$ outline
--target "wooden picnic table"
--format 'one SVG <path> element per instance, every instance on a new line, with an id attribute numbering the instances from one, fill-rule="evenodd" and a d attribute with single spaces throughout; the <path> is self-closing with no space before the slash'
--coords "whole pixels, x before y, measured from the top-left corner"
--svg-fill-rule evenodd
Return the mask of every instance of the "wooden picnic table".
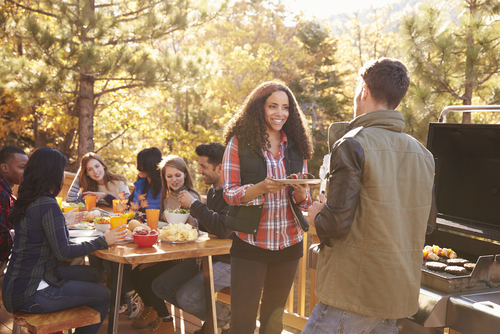
<path id="1" fill-rule="evenodd" d="M 232 240 L 228 239 L 218 239 L 204 234 L 198 238 L 195 242 L 173 244 L 165 241 L 160 241 L 152 247 L 142 248 L 138 246 L 132 241 L 119 243 L 112 246 L 108 249 L 96 251 L 93 254 L 103 259 L 111 261 L 118 265 L 113 265 L 113 273 L 112 296 L 109 321 L 108 326 L 108 334 L 117 334 L 117 326 L 120 302 L 120 294 L 122 282 L 124 264 L 130 264 L 134 265 L 198 257 L 202 258 L 207 308 L 207 333 L 213 334 L 217 333 L 217 324 L 215 306 L 215 295 L 213 277 L 212 256 L 219 255 L 228 254 L 231 248 Z"/>

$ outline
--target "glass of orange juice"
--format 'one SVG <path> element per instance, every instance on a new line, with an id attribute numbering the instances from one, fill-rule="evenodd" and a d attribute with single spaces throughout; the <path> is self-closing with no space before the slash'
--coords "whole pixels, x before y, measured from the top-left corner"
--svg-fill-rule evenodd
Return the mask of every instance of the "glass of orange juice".
<path id="1" fill-rule="evenodd" d="M 86 195 L 85 198 L 85 207 L 87 211 L 89 211 L 95 207 L 96 207 L 97 201 L 97 196 L 95 195 Z"/>
<path id="2" fill-rule="evenodd" d="M 78 211 L 79 207 L 77 206 L 67 206 L 65 207 L 64 208 L 64 213 L 66 213 L 74 209 L 77 209 Z"/>
<path id="3" fill-rule="evenodd" d="M 110 228 L 113 229 L 121 225 L 126 225 L 127 221 L 127 218 L 118 216 L 113 216 L 111 217 L 110 218 Z M 125 227 L 121 229 L 118 231 L 122 231 L 125 230 Z"/>
<path id="4" fill-rule="evenodd" d="M 147 225 L 152 229 L 150 230 L 154 230 L 158 228 L 159 214 L 160 210 L 158 209 L 146 209 L 146 215 Z"/>

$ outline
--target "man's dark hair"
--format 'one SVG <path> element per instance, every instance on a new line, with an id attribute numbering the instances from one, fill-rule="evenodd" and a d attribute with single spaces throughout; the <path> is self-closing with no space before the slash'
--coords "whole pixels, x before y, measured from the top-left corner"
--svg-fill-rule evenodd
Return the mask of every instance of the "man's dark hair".
<path id="1" fill-rule="evenodd" d="M 369 88 L 372 98 L 377 102 L 382 103 L 386 103 L 389 109 L 395 109 L 404 97 L 408 89 L 410 82 L 410 80 L 406 66 L 400 61 L 396 59 L 386 58 L 381 58 L 379 59 L 370 61 L 361 68 L 358 73 Z"/>
<path id="2" fill-rule="evenodd" d="M 22 154 L 27 155 L 24 150 L 15 146 L 4 146 L 0 151 L 0 163 L 7 163 L 7 162 L 9 159 L 14 157 L 14 154 Z"/>
<path id="3" fill-rule="evenodd" d="M 213 142 L 213 143 L 206 144 L 202 144 L 196 147 L 196 154 L 199 156 L 204 156 L 208 157 L 208 162 L 215 167 L 220 164 L 222 163 L 223 157 L 225 150 L 225 146 L 219 143 L 217 143 Z"/>

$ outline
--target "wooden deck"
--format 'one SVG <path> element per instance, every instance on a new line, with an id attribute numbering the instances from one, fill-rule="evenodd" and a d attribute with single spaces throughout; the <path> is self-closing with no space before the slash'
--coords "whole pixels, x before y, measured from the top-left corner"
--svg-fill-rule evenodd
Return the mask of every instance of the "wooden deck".
<path id="1" fill-rule="evenodd" d="M 201 328 L 202 322 L 197 318 L 170 305 L 169 309 L 174 316 L 175 313 L 174 323 L 176 330 L 175 334 L 191 334 L 198 329 Z M 140 334 L 141 330 L 133 329 L 131 326 L 132 320 L 129 320 L 127 316 L 121 313 L 118 324 L 118 333 L 123 334 Z M 12 334 L 13 320 L 4 309 L 0 309 L 0 334 Z M 107 334 L 108 320 L 107 318 L 106 318 L 97 334 Z M 288 334 L 301 333 L 290 328 L 291 332 L 284 330 L 282 334 Z M 25 328 L 21 328 L 21 334 L 28 334 L 28 332 Z M 255 334 L 258 334 L 258 328 L 256 328 Z"/>

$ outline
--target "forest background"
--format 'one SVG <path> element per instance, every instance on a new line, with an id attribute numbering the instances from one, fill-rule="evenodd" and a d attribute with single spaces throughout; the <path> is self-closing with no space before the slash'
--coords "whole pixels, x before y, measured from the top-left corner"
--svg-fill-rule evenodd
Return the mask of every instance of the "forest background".
<path id="1" fill-rule="evenodd" d="M 457 104 L 498 104 L 500 99 L 500 6 L 498 0 L 439 0 L 431 2 L 408 0 L 381 8 L 372 8 L 347 15 L 333 16 L 328 20 L 321 21 L 290 12 L 285 0 L 210 1 L 200 0 L 0 0 L 0 145 L 16 145 L 29 152 L 39 147 L 50 146 L 59 149 L 68 159 L 68 171 L 76 171 L 80 157 L 91 150 L 100 154 L 112 170 L 125 175 L 132 183 L 136 178 L 136 155 L 141 149 L 156 146 L 165 154 L 175 154 L 185 158 L 194 173 L 197 169 L 195 149 L 198 144 L 221 141 L 224 126 L 239 109 L 250 91 L 265 80 L 280 80 L 291 88 L 308 120 L 314 136 L 315 155 L 309 163 L 309 171 L 317 176 L 324 155 L 328 152 L 327 137 L 328 127 L 333 121 L 351 121 L 354 90 L 357 83 L 357 71 L 368 60 L 383 57 L 398 58 L 407 64 L 412 80 L 409 92 L 399 107 L 406 120 L 406 132 L 425 144 L 429 122 L 436 122 L 443 106 Z M 498 123 L 497 116 L 487 113 L 449 115 L 449 122 Z M 206 189 L 201 178 L 197 177 L 197 189 Z"/>

